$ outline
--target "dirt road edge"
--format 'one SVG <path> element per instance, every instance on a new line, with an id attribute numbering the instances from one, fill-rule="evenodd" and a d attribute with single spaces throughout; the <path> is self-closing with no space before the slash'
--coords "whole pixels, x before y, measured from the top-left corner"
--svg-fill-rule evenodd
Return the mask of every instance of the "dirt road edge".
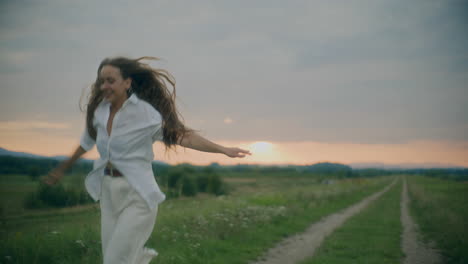
<path id="1" fill-rule="evenodd" d="M 418 233 L 418 229 L 416 225 L 410 215 L 409 210 L 409 205 L 410 199 L 408 194 L 408 190 L 407 186 L 406 177 L 403 177 L 403 184 L 401 200 L 401 221 L 403 226 L 402 243 L 402 249 L 405 255 L 405 256 L 402 262 L 404 264 L 436 264 L 443 263 L 442 258 L 435 249 L 429 247 L 423 243 L 419 239 Z"/>
<path id="2" fill-rule="evenodd" d="M 327 236 L 340 226 L 348 219 L 358 213 L 369 205 L 373 201 L 389 190 L 398 181 L 395 180 L 383 189 L 365 198 L 359 202 L 344 209 L 325 217 L 324 218 L 308 227 L 305 232 L 287 238 L 280 242 L 274 247 L 270 249 L 256 262 L 251 262 L 251 264 L 277 264 L 296 263 L 309 257 L 313 256 L 316 250 Z"/>

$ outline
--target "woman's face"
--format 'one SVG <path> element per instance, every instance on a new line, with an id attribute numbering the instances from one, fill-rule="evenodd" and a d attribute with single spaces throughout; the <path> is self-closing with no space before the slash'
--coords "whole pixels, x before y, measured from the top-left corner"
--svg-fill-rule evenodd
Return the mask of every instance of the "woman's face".
<path id="1" fill-rule="evenodd" d="M 123 103 L 127 98 L 127 91 L 131 85 L 131 78 L 123 79 L 119 68 L 110 65 L 106 65 L 101 68 L 99 79 L 100 78 L 101 83 L 100 88 L 103 93 L 104 98 L 112 104 Z"/>

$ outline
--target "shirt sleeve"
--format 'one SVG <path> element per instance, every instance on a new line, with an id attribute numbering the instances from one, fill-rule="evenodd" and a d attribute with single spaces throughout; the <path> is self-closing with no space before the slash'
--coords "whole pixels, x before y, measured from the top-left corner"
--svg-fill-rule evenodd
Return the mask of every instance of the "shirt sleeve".
<path id="1" fill-rule="evenodd" d="M 153 143 L 156 141 L 162 141 L 163 139 L 163 135 L 162 118 L 161 114 L 155 109 L 151 106 L 149 106 L 150 110 L 149 114 L 150 114 L 149 118 L 152 125 L 152 139 Z"/>
<path id="2" fill-rule="evenodd" d="M 95 140 L 91 138 L 91 137 L 89 134 L 87 129 L 85 128 L 83 133 L 81 137 L 80 144 L 83 149 L 87 151 L 89 151 L 95 144 Z"/>
<path id="3" fill-rule="evenodd" d="M 156 124 L 156 130 L 155 128 L 154 132 L 152 136 L 152 140 L 154 144 L 155 141 L 163 141 L 163 132 L 162 125 L 160 122 L 157 126 Z"/>
<path id="4" fill-rule="evenodd" d="M 150 125 L 152 142 L 161 141 L 163 140 L 163 128 L 162 124 L 163 122 L 162 117 L 159 111 L 157 110 L 151 105 L 149 103 L 143 102 L 144 110 L 146 113 L 146 120 Z"/>

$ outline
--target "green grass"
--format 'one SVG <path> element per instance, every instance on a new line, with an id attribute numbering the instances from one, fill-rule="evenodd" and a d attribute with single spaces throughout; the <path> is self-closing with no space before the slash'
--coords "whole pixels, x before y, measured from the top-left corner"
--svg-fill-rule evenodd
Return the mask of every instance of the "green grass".
<path id="1" fill-rule="evenodd" d="M 400 181 L 377 200 L 370 204 L 369 207 L 352 217 L 328 237 L 317 251 L 315 256 L 303 261 L 302 264 L 312 264 L 327 263 L 331 264 L 346 263 L 399 263 L 403 255 L 400 245 L 400 238 L 402 231 L 402 227 L 400 221 L 400 207 L 401 181 Z"/>
<path id="2" fill-rule="evenodd" d="M 389 181 L 385 178 L 385 183 L 375 184 L 353 185 L 353 183 L 343 182 L 334 186 L 309 186 L 309 192 L 305 192 L 307 187 L 295 188 L 283 192 L 258 194 L 253 196 L 244 197 L 238 200 L 225 200 L 226 204 L 214 214 L 202 214 L 194 219 L 187 218 L 178 223 L 162 224 L 163 229 L 151 239 L 162 253 L 158 258 L 158 263 L 246 263 L 260 255 L 267 249 L 286 236 L 294 233 L 303 231 L 308 225 L 326 215 L 332 213 L 357 201 L 380 188 Z M 161 220 L 166 223 L 165 218 L 174 219 L 170 214 L 166 213 Z M 165 235 L 174 237 L 176 241 L 165 241 Z M 180 231 L 175 234 L 170 232 L 178 227 Z M 176 243 L 181 239 L 183 243 Z"/>
<path id="3" fill-rule="evenodd" d="M 27 193 L 35 190 L 36 186 L 36 182 L 31 181 L 30 177 L 25 175 L 0 175 L 0 215 L 2 218 L 6 216 L 15 215 L 20 214 L 24 212 L 23 205 L 23 200 Z"/>
<path id="4" fill-rule="evenodd" d="M 434 241 L 441 252 L 447 263 L 468 263 L 468 182 L 459 182 L 435 178 L 416 176 L 407 177 L 411 201 L 410 207 L 413 217 L 417 223 L 425 241 Z"/>
<path id="5" fill-rule="evenodd" d="M 160 254 L 154 262 L 161 263 L 246 263 L 250 260 L 254 259 L 287 235 L 303 231 L 308 225 L 326 215 L 353 204 L 368 195 L 382 188 L 391 181 L 393 177 L 384 177 L 373 179 L 342 180 L 330 185 L 318 184 L 316 179 L 304 177 L 268 177 L 263 176 L 237 182 L 234 178 L 230 181 L 233 191 L 231 195 L 217 197 L 208 195 L 170 200 L 161 204 L 155 229 L 147 245 L 156 249 Z M 0 244 L 0 263 L 9 255 L 9 263 L 101 263 L 99 227 L 99 210 L 95 207 L 87 207 L 82 210 L 45 210 L 48 214 L 26 214 L 10 219 L 3 219 L 0 226 L 1 237 Z"/>

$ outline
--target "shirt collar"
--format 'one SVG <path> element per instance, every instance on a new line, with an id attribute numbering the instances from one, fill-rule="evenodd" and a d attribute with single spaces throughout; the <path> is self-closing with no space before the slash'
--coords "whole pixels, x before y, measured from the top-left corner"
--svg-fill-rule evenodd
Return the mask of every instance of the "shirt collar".
<path id="1" fill-rule="evenodd" d="M 139 100 L 139 99 L 136 94 L 132 93 L 130 97 L 128 98 L 127 99 L 122 106 L 122 107 L 128 104 L 128 103 L 137 104 L 137 103 Z M 101 102 L 101 104 L 108 105 L 110 105 L 110 102 L 104 99 Z"/>
<path id="2" fill-rule="evenodd" d="M 136 94 L 134 93 L 130 94 L 132 95 L 126 100 L 134 104 L 136 104 L 138 101 L 139 100 Z"/>
<path id="3" fill-rule="evenodd" d="M 135 104 L 137 103 L 139 99 L 138 98 L 136 94 L 132 93 L 130 97 L 128 98 L 127 99 L 122 106 L 123 107 L 128 104 L 130 103 Z"/>

